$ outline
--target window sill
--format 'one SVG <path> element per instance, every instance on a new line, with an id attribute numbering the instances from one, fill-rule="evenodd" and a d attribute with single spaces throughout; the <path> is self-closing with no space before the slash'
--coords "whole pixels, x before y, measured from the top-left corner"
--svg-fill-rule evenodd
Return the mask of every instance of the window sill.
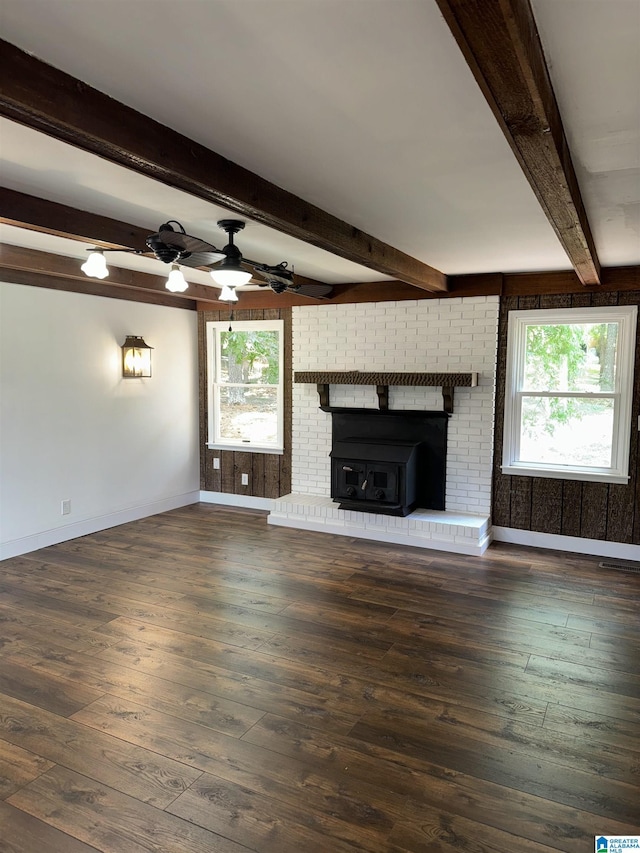
<path id="1" fill-rule="evenodd" d="M 502 465 L 501 470 L 504 475 L 510 475 L 559 479 L 577 481 L 585 481 L 627 485 L 630 480 L 628 476 L 610 472 L 586 471 L 567 467 L 557 468 L 540 467 L 524 465 Z"/>
<path id="2" fill-rule="evenodd" d="M 284 455 L 284 448 L 280 447 L 265 447 L 248 443 L 228 444 L 221 444 L 207 443 L 207 449 L 212 450 L 231 451 L 266 454 L 277 455 Z"/>

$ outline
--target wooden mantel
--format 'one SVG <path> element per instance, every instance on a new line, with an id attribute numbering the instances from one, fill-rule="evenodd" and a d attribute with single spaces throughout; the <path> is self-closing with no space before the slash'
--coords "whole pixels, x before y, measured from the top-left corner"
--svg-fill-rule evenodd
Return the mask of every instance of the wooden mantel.
<path id="1" fill-rule="evenodd" d="M 316 383 L 320 401 L 320 408 L 326 411 L 331 409 L 329 399 L 329 388 L 330 384 L 355 385 L 375 385 L 378 396 L 380 410 L 388 411 L 388 386 L 442 386 L 444 412 L 451 414 L 453 410 L 453 397 L 454 387 L 475 387 L 478 383 L 478 373 L 425 373 L 391 372 L 333 371 L 295 371 L 294 376 L 295 383 Z"/>

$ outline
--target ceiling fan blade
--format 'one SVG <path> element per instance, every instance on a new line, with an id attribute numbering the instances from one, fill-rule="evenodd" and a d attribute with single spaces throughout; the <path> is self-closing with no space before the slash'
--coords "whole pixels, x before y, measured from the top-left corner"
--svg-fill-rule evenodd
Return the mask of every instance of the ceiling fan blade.
<path id="1" fill-rule="evenodd" d="M 195 268 L 200 267 L 209 267 L 215 265 L 224 259 L 225 255 L 220 252 L 199 251 L 199 252 L 187 253 L 186 256 L 179 256 L 177 260 L 179 264 Z"/>
<path id="2" fill-rule="evenodd" d="M 224 258 L 224 254 L 218 252 L 217 248 L 211 244 L 193 236 L 173 231 L 167 229 L 160 231 L 157 235 L 164 244 L 170 247 L 179 249 L 183 251 L 192 253 L 209 252 L 220 254 L 220 259 Z"/>
<path id="3" fill-rule="evenodd" d="M 303 284 L 299 285 L 292 285 L 287 288 L 289 291 L 297 294 L 303 296 L 316 299 L 330 298 L 333 293 L 333 287 L 329 285 L 319 284 Z"/>

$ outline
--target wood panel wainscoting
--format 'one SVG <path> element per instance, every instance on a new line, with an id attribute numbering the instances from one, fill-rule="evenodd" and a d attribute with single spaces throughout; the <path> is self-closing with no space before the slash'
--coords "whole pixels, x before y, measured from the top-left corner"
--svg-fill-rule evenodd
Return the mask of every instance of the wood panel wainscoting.
<path id="1" fill-rule="evenodd" d="M 494 543 L 482 558 L 462 556 L 268 526 L 265 513 L 196 504 L 5 560 L 0 568 L 0 849 L 5 853 L 397 853 L 464 851 L 471 853 L 581 853 L 593 849 L 593 835 L 636 835 L 640 821 L 638 770 L 640 766 L 639 575 L 598 568 L 598 559 Z"/>
<path id="2" fill-rule="evenodd" d="M 198 311 L 200 438 L 200 481 L 202 490 L 263 498 L 278 498 L 291 492 L 291 446 L 292 384 L 290 379 L 292 372 L 292 311 L 290 307 L 279 309 L 242 309 L 233 311 L 234 321 L 283 319 L 284 325 L 284 454 L 277 454 L 209 449 L 207 445 L 208 425 L 207 400 L 207 357 L 206 322 L 230 320 L 229 309 Z M 242 473 L 248 473 L 248 485 L 242 485 Z M 213 462 L 216 457 L 220 460 L 220 469 L 214 469 Z"/>
<path id="3" fill-rule="evenodd" d="M 637 426 L 640 413 L 640 323 L 637 330 L 630 457 L 629 482 L 625 485 L 535 477 L 503 475 L 501 470 L 505 389 L 508 313 L 512 310 L 523 310 L 622 305 L 640 305 L 640 294 L 636 291 L 611 291 L 599 293 L 591 292 L 557 295 L 525 296 L 509 296 L 501 298 L 498 348 L 492 518 L 496 526 L 523 530 L 640 545 L 640 438 Z"/>

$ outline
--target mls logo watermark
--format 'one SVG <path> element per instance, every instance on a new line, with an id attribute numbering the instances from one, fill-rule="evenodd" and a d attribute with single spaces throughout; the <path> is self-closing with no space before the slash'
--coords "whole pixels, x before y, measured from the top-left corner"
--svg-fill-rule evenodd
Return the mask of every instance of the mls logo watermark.
<path id="1" fill-rule="evenodd" d="M 640 835 L 636 836 L 595 836 L 595 853 L 626 853 L 626 851 L 640 851 Z"/>

